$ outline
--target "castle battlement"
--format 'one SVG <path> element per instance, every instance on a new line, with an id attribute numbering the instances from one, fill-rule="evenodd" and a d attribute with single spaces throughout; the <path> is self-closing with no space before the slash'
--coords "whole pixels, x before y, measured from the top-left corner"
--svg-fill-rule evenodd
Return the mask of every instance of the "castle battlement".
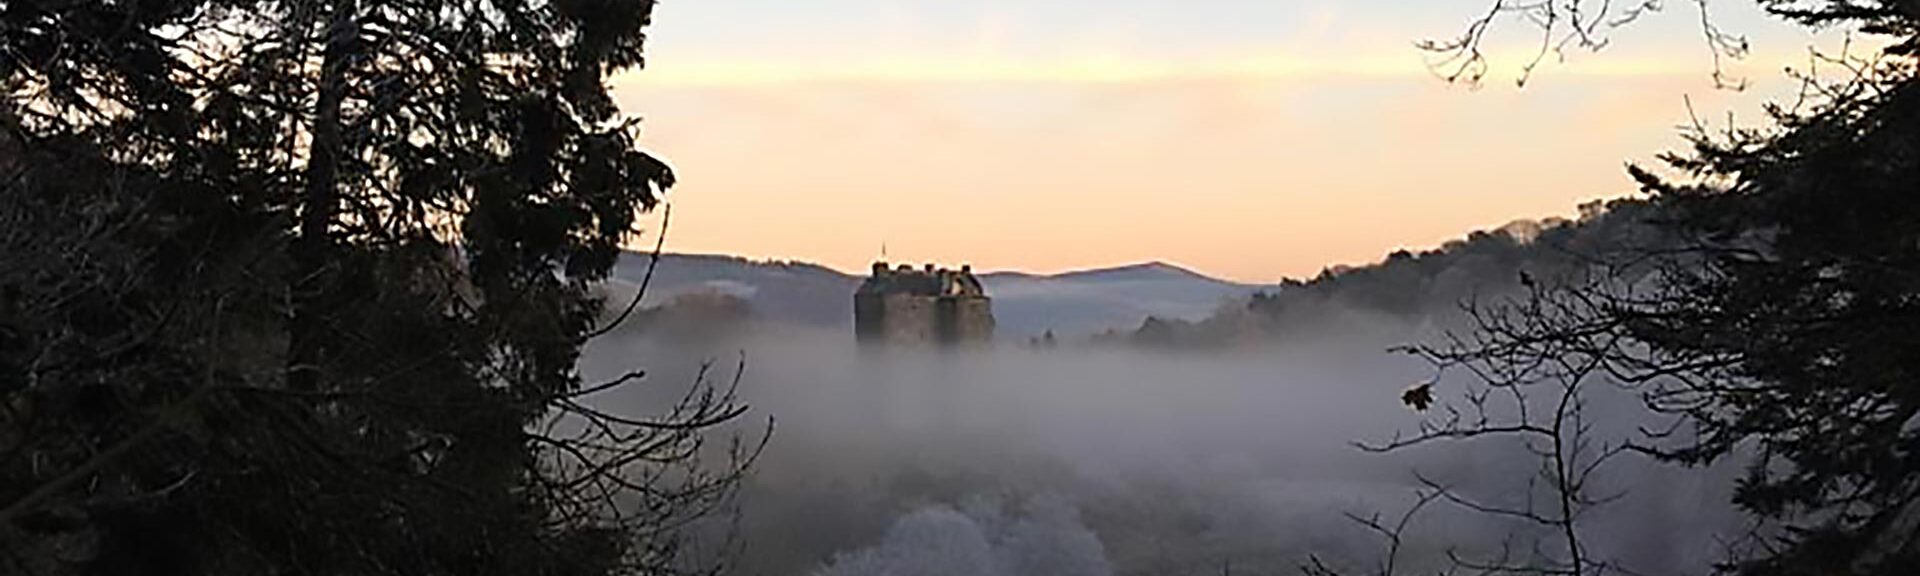
<path id="1" fill-rule="evenodd" d="M 994 325 L 989 298 L 969 265 L 962 265 L 958 271 L 927 264 L 918 269 L 902 264 L 891 268 L 886 262 L 874 262 L 871 273 L 854 293 L 856 336 L 863 342 L 908 342 L 950 344 L 990 341 Z"/>
<path id="2" fill-rule="evenodd" d="M 862 293 L 879 293 L 912 294 L 926 296 L 986 297 L 983 287 L 974 275 L 969 265 L 964 265 L 958 270 L 939 268 L 932 264 L 925 264 L 923 268 L 917 270 L 903 263 L 896 268 L 889 268 L 885 262 L 875 262 L 871 274 L 857 290 Z"/>

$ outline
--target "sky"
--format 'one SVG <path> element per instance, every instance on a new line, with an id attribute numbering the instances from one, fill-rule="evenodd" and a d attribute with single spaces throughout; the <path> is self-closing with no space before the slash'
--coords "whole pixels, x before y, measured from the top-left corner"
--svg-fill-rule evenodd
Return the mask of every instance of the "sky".
<path id="1" fill-rule="evenodd" d="M 1373 263 L 1397 248 L 1420 249 L 1517 219 L 1572 215 L 1581 202 L 1633 194 L 1623 165 L 1681 145 L 1677 129 L 1695 115 L 1715 125 L 1759 122 L 1759 103 L 1792 93 L 1781 67 L 1805 62 L 1808 46 L 1838 46 L 1839 32 L 1816 35 L 1768 19 L 1748 2 L 1709 0 L 1715 23 L 1750 40 L 1754 53 L 1725 70 L 1752 85 L 1745 91 L 1717 90 L 1694 2 L 1680 1 L 1612 34 L 1600 53 L 1572 50 L 1540 67 L 1523 89 L 1514 84 L 1539 35 L 1522 21 L 1501 20 L 1485 43 L 1492 69 L 1479 89 L 1442 82 L 1413 42 L 1456 34 L 1492 0 L 811 0 L 659 0 L 649 37 L 647 66 L 612 80 L 623 111 L 643 118 L 643 145 L 677 169 L 666 249 L 818 263 L 856 273 L 877 258 L 1046 273 L 1158 260 L 1247 283 L 1309 277 L 1328 265 Z"/>

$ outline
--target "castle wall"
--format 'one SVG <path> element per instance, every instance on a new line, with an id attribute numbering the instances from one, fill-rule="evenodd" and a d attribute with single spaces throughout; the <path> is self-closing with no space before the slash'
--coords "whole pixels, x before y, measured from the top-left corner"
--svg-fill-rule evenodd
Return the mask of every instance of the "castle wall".
<path id="1" fill-rule="evenodd" d="M 983 342 L 991 340 L 995 326 L 990 307 L 990 301 L 982 296 L 972 298 L 941 298 L 936 304 L 935 324 L 939 340 L 944 343 Z"/>
<path id="2" fill-rule="evenodd" d="M 989 341 L 992 337 L 994 325 L 989 299 L 976 297 L 963 298 L 935 297 L 906 294 L 856 294 L 855 299 L 855 328 L 857 340 L 864 342 L 898 342 L 951 344 Z"/>
<path id="3" fill-rule="evenodd" d="M 991 341 L 994 328 L 990 302 L 969 270 L 964 268 L 959 272 L 927 266 L 923 272 L 901 267 L 898 271 L 887 269 L 884 263 L 874 263 L 874 273 L 854 295 L 855 330 L 857 339 L 862 343 L 884 342 L 950 345 L 969 342 Z"/>
<path id="4" fill-rule="evenodd" d="M 885 310 L 885 295 L 861 292 L 854 295 L 855 334 L 859 342 L 877 342 L 886 339 Z"/>
<path id="5" fill-rule="evenodd" d="M 883 333 L 886 340 L 892 342 L 918 342 L 925 343 L 938 341 L 935 315 L 936 299 L 924 296 L 901 294 L 891 294 L 884 297 L 885 309 L 883 319 Z"/>

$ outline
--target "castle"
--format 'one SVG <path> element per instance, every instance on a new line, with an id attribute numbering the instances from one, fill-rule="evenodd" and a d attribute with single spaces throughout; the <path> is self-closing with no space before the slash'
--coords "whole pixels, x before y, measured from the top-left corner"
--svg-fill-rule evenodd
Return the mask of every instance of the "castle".
<path id="1" fill-rule="evenodd" d="M 949 345 L 990 341 L 995 327 L 990 300 L 969 266 L 962 266 L 959 271 L 936 267 L 928 263 L 921 271 L 904 264 L 892 269 L 884 262 L 875 262 L 870 275 L 853 294 L 856 338 L 863 343 L 925 343 Z"/>

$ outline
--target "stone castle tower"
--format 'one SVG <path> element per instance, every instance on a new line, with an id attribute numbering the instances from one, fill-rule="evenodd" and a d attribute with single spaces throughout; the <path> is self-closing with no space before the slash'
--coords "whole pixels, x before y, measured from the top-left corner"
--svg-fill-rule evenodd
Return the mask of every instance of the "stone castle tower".
<path id="1" fill-rule="evenodd" d="M 903 264 L 891 270 L 885 262 L 875 262 L 870 275 L 853 294 L 856 338 L 863 343 L 927 343 L 945 345 L 991 341 L 995 325 L 990 300 L 968 265 L 956 271 L 927 265 L 919 271 Z"/>

